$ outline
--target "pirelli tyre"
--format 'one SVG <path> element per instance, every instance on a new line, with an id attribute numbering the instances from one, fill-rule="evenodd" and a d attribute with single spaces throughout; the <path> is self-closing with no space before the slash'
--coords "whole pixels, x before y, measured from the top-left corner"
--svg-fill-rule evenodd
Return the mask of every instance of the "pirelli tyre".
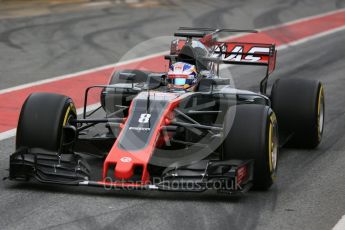
<path id="1" fill-rule="evenodd" d="M 242 105 L 238 105 L 230 108 L 225 121 L 225 138 L 223 144 L 223 159 L 250 159 L 254 160 L 254 173 L 253 177 L 254 189 L 261 190 L 268 190 L 276 180 L 278 153 L 279 149 L 278 134 L 278 127 L 276 117 L 273 111 L 268 106 L 262 105 L 244 104 Z"/>
<path id="2" fill-rule="evenodd" d="M 292 134 L 291 138 L 287 144 L 289 146 L 305 148 L 314 148 L 318 146 L 322 138 L 324 128 L 325 110 L 324 91 L 322 83 L 318 80 L 296 79 L 279 79 L 274 84 L 272 88 L 271 97 L 272 107 L 277 116 L 278 122 L 280 129 L 287 133 Z"/>
<path id="3" fill-rule="evenodd" d="M 69 97 L 61 95 L 48 93 L 33 93 L 27 98 L 22 107 L 20 114 L 16 137 L 16 149 L 23 147 L 26 148 L 38 148 L 56 152 L 60 150 L 62 146 L 62 131 L 64 126 L 68 124 L 71 119 L 76 118 L 76 110 L 73 102 Z"/>

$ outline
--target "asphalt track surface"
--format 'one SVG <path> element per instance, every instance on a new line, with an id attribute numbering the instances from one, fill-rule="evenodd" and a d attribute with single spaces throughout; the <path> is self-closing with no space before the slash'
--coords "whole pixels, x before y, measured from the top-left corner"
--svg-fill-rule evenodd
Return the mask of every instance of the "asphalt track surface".
<path id="1" fill-rule="evenodd" d="M 278 182 L 267 192 L 250 192 L 242 197 L 231 197 L 210 192 L 200 194 L 127 191 L 105 191 L 101 189 L 50 186 L 33 183 L 25 184 L 5 181 L 0 183 L 0 229 L 59 229 L 63 228 L 74 229 L 224 229 L 331 229 L 345 212 L 345 135 L 345 106 L 344 46 L 345 30 L 279 51 L 276 71 L 272 76 L 272 81 L 278 78 L 296 78 L 319 79 L 324 83 L 326 96 L 326 124 L 323 141 L 316 150 L 283 149 L 280 154 Z M 0 21 L 0 85 L 1 89 L 103 65 L 113 63 L 133 46 L 144 40 L 157 36 L 170 35 L 178 26 L 185 25 L 248 28 L 260 28 L 345 7 L 345 1 L 253 1 L 201 1 L 182 4 L 176 1 L 158 8 L 130 9 L 122 5 L 102 10 L 95 10 L 63 15 L 54 15 L 31 18 L 4 20 Z M 0 178 L 5 177 L 7 173 L 9 155 L 14 149 L 14 137 L 0 142 Z M 234 75 L 236 87 L 243 88 L 256 89 L 258 81 L 255 70 L 249 69 Z"/>

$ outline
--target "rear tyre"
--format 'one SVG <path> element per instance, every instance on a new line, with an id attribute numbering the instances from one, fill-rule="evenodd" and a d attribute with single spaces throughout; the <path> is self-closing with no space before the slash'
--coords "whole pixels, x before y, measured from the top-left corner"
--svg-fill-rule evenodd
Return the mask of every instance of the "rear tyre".
<path id="1" fill-rule="evenodd" d="M 68 125 L 70 120 L 77 117 L 75 107 L 73 102 L 69 97 L 57 94 L 43 93 L 33 93 L 27 98 L 22 107 L 19 119 L 16 138 L 16 148 L 39 148 L 51 151 L 58 152 L 62 147 L 62 131 L 64 126 Z"/>
<path id="2" fill-rule="evenodd" d="M 260 105 L 238 105 L 238 106 L 230 108 L 225 121 L 226 126 L 225 129 L 226 136 L 223 145 L 223 157 L 225 160 L 230 159 L 254 159 L 254 173 L 253 177 L 254 189 L 263 190 L 268 190 L 274 182 L 276 178 L 278 153 L 278 130 L 277 121 L 274 113 L 268 106 Z"/>
<path id="3" fill-rule="evenodd" d="M 103 108 L 107 113 L 107 114 L 111 114 L 115 112 L 118 108 L 117 106 L 129 106 L 134 97 L 137 95 L 137 92 L 131 92 L 127 90 L 122 91 L 120 90 L 115 90 L 112 88 L 107 88 L 102 91 L 100 100 Z M 144 71 L 138 70 L 121 70 L 113 73 L 111 77 L 108 85 L 118 84 L 120 83 L 124 84 L 141 83 L 147 83 L 149 73 Z M 133 81 L 122 79 L 119 77 L 121 73 L 128 73 L 135 74 L 135 77 Z M 127 116 L 127 112 L 121 115 L 123 116 Z M 122 114 L 117 114 L 120 115 Z"/>
<path id="4" fill-rule="evenodd" d="M 273 84 L 271 95 L 272 107 L 277 116 L 280 129 L 292 134 L 294 134 L 288 143 L 289 146 L 307 148 L 314 148 L 318 146 L 322 138 L 324 127 L 325 108 L 323 87 L 320 81 L 315 80 L 297 79 L 279 79 Z"/>

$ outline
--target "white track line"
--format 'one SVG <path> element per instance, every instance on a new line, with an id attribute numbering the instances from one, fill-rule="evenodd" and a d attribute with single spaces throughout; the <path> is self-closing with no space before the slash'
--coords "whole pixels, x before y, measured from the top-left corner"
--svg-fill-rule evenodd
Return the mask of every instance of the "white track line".
<path id="1" fill-rule="evenodd" d="M 86 107 L 86 112 L 89 112 L 96 109 L 102 105 L 99 103 L 94 103 L 96 104 L 92 104 Z M 85 108 L 80 108 L 78 109 L 77 110 L 77 114 L 80 115 L 83 113 L 83 109 Z"/>
<path id="2" fill-rule="evenodd" d="M 115 64 L 111 64 L 78 72 L 71 74 L 63 75 L 51 78 L 38 81 L 20 85 L 0 90 L 0 94 L 2 94 L 14 91 L 39 85 L 47 83 L 75 77 L 85 74 L 102 70 L 123 65 L 130 64 L 139 61 L 167 54 L 167 51 L 162 52 L 150 55 L 144 56 L 140 58 L 132 59 L 127 61 L 121 62 Z M 319 18 L 333 14 L 341 12 L 345 12 L 345 9 L 336 10 L 317 15 L 315 15 L 295 20 L 280 24 L 264 27 L 257 30 L 263 32 L 267 30 L 274 29 L 284 26 L 288 26 L 294 24 L 311 20 Z M 238 37 L 243 36 L 243 34 L 237 34 L 239 35 L 234 35 L 222 38 L 222 40 L 227 40 Z"/>
<path id="3" fill-rule="evenodd" d="M 0 133 L 0 141 L 10 138 L 16 135 L 16 128 Z"/>
<path id="4" fill-rule="evenodd" d="M 257 30 L 261 32 L 264 30 L 267 30 L 274 29 L 278 27 L 287 26 L 294 24 L 308 21 L 319 18 L 330 15 L 342 12 L 345 12 L 345 8 L 341 9 L 339 9 L 332 11 L 326 12 L 321 14 L 315 15 L 310 16 L 298 19 L 284 23 L 276 25 L 264 27 L 260 29 Z"/>
<path id="5" fill-rule="evenodd" d="M 0 133 L 0 141 L 10 138 L 16 135 L 16 128 Z M 88 106 L 87 105 L 86 112 L 89 112 L 98 108 L 102 104 L 98 103 L 94 103 L 96 104 L 92 104 Z M 83 114 L 83 108 L 79 108 L 78 110 L 77 108 L 77 114 L 79 115 Z"/>
<path id="6" fill-rule="evenodd" d="M 345 228 L 345 215 L 343 216 L 342 217 L 332 229 L 333 230 L 344 230 Z"/>
<path id="7" fill-rule="evenodd" d="M 343 30 L 345 30 L 345 24 L 344 26 L 333 29 L 317 34 L 302 38 L 292 42 L 282 45 L 278 46 L 277 49 L 277 50 L 281 50 L 295 46 L 317 39 L 323 37 L 339 32 Z"/>
<path id="8" fill-rule="evenodd" d="M 152 58 L 164 55 L 168 53 L 169 52 L 165 51 L 163 52 L 157 53 L 138 58 L 133 59 L 126 61 L 120 62 L 113 64 L 106 65 L 99 67 L 77 72 L 72 74 L 63 75 L 56 77 L 51 78 L 37 81 L 8 88 L 0 90 L 0 94 L 2 94 L 22 89 L 29 88 L 35 86 L 44 84 L 61 80 L 66 79 L 77 77 L 86 74 L 103 70 L 116 67 L 125 65 L 133 63 Z"/>
<path id="9" fill-rule="evenodd" d="M 158 53 L 127 61 L 108 65 L 92 69 L 71 74 L 35 82 L 17 86 L 2 90 L 0 90 L 0 94 L 13 91 L 30 87 L 46 83 L 51 82 L 57 81 L 63 79 L 76 77 L 76 76 L 109 68 L 132 63 L 142 60 L 145 60 L 149 58 L 165 55 L 168 52 L 164 52 Z M 277 46 L 277 50 L 283 50 L 290 47 L 300 45 L 307 42 L 326 36 L 336 33 L 345 29 L 345 25 L 341 27 L 337 28 L 314 35 L 303 38 L 283 45 Z M 338 10 L 315 16 L 313 16 L 301 19 L 278 25 L 263 28 L 258 31 L 264 31 L 264 30 L 277 28 L 282 26 L 309 20 L 317 18 L 339 12 L 345 11 L 345 9 L 341 9 L 343 10 Z M 16 133 L 16 129 L 12 129 L 5 132 L 0 133 L 0 141 L 13 137 Z M 87 111 L 91 111 L 99 106 L 99 103 L 87 106 Z M 231 36 L 221 39 L 226 40 L 241 36 L 243 35 L 236 35 L 235 36 Z M 78 114 L 81 114 L 83 112 L 83 108 L 79 108 L 77 111 Z"/>

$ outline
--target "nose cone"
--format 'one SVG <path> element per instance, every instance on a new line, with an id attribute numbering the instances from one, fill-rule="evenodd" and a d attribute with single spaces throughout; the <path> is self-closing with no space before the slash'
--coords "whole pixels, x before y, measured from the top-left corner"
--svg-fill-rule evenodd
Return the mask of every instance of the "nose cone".
<path id="1" fill-rule="evenodd" d="M 126 179 L 124 180 L 131 178 L 134 174 L 134 166 L 133 161 L 131 157 L 122 157 L 117 163 L 115 169 L 115 177 L 119 179 Z"/>
<path id="2" fill-rule="evenodd" d="M 130 180 L 136 173 L 136 167 L 142 167 L 142 181 L 148 180 L 149 176 L 147 170 L 147 166 L 155 149 L 158 138 L 160 136 L 161 128 L 165 123 L 165 119 L 169 113 L 171 113 L 178 104 L 179 100 L 177 100 L 180 94 L 168 93 L 150 92 L 149 98 L 147 92 L 143 92 L 138 94 L 131 104 L 130 111 L 131 111 L 122 130 L 109 153 L 104 163 L 103 172 L 103 180 L 105 180 L 108 175 L 108 168 L 115 164 L 114 175 L 116 179 L 125 180 Z M 147 108 L 149 104 L 149 109 Z"/>

